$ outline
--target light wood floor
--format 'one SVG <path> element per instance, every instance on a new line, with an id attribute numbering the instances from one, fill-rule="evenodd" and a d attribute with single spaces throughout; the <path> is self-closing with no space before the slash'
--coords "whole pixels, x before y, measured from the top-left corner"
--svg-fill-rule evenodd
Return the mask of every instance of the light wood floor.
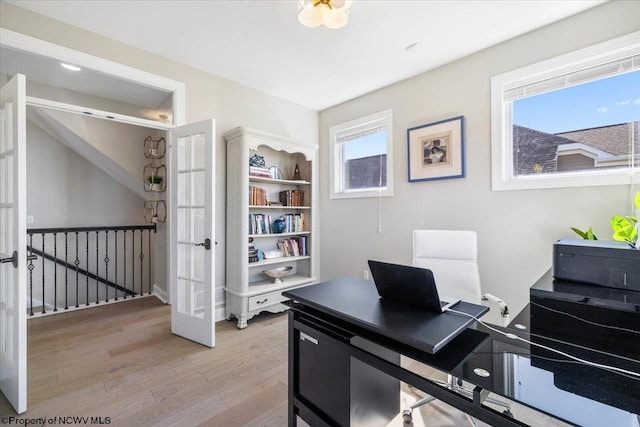
<path id="1" fill-rule="evenodd" d="M 170 334 L 170 307 L 151 297 L 101 307 L 30 320 L 28 324 L 28 411 L 20 418 L 57 417 L 109 417 L 111 426 L 260 426 L 286 427 L 287 389 L 287 318 L 285 314 L 254 319 L 245 330 L 236 330 L 235 321 L 216 323 L 216 348 L 210 349 Z M 414 417 L 416 425 L 441 426 L 465 425 L 465 415 L 441 403 L 426 405 Z M 16 415 L 5 399 L 0 393 L 0 415 Z M 402 426 L 399 417 L 392 425 Z"/>

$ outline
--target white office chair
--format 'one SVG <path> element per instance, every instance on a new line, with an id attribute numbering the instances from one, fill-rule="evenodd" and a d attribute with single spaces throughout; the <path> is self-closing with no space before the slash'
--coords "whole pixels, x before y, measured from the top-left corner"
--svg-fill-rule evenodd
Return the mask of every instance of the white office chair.
<path id="1" fill-rule="evenodd" d="M 413 230 L 413 266 L 427 268 L 433 272 L 439 294 L 460 299 L 471 303 L 480 304 L 482 300 L 494 302 L 498 305 L 504 324 L 508 323 L 508 307 L 502 300 L 490 294 L 482 295 L 477 257 L 477 233 L 473 231 L 443 230 Z M 463 387 L 462 381 L 449 375 L 447 381 L 433 380 L 452 390 L 472 398 L 473 392 Z M 427 396 L 411 405 L 403 413 L 403 418 L 406 424 L 411 423 L 411 412 L 415 408 L 431 402 L 436 399 L 431 396 Z M 505 408 L 505 414 L 511 414 L 509 404 L 487 397 L 485 401 Z M 467 417 L 471 424 L 475 426 L 475 422 L 468 414 Z"/>

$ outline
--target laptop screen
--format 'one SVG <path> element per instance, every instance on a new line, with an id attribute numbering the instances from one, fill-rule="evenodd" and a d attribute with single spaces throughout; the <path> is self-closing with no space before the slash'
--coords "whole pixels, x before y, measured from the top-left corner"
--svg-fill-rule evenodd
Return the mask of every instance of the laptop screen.
<path id="1" fill-rule="evenodd" d="M 439 297 L 433 272 L 429 269 L 370 260 L 368 262 L 378 293 L 382 298 L 424 308 L 437 313 L 441 313 L 444 307 L 448 307 L 459 301 L 441 301 Z"/>

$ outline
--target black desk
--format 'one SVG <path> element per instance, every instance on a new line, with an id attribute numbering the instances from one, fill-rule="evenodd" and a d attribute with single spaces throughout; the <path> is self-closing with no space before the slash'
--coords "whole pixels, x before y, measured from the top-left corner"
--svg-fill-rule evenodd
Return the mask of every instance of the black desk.
<path id="1" fill-rule="evenodd" d="M 352 277 L 313 286 L 330 288 L 334 298 L 319 297 L 314 300 L 305 295 L 304 302 L 296 301 L 296 290 L 285 293 L 292 299 L 289 317 L 289 426 L 296 426 L 297 415 L 313 426 L 338 425 L 378 425 L 401 412 L 399 397 L 399 381 L 405 382 L 494 426 L 527 425 L 520 420 L 508 417 L 481 403 L 488 392 L 492 392 L 567 422 L 578 425 L 637 426 L 640 420 L 640 377 L 610 371 L 574 361 L 538 346 L 512 339 L 479 325 L 465 330 L 435 354 L 429 354 L 404 339 L 395 339 L 393 331 L 382 331 L 353 317 L 356 309 L 345 315 L 343 307 L 358 307 L 364 293 L 366 299 L 378 294 L 373 283 Z M 582 319 L 590 314 L 583 305 L 601 310 L 606 304 L 606 297 L 583 299 L 573 287 L 568 298 L 567 284 L 555 283 L 548 273 L 532 289 L 532 304 L 516 316 L 508 327 L 499 330 L 514 333 L 527 340 L 594 362 L 640 373 L 640 305 L 633 302 L 637 295 L 625 295 L 622 308 L 612 302 L 610 318 L 622 319 L 627 327 L 603 326 L 586 323 Z M 469 399 L 399 366 L 401 354 L 462 379 L 475 386 L 473 399 Z M 577 304 L 577 310 L 563 314 L 564 304 L 557 305 L 554 289 L 572 304 Z M 580 336 L 582 328 L 593 336 L 593 328 L 605 330 L 592 347 L 588 337 Z M 548 334 L 550 324 L 568 324 L 572 320 L 579 323 L 557 333 Z M 490 373 L 490 377 L 477 376 L 477 367 Z M 599 316 L 598 324 L 611 325 L 606 317 Z M 358 293 L 348 292 L 358 287 Z M 587 288 L 583 292 L 598 291 Z"/>

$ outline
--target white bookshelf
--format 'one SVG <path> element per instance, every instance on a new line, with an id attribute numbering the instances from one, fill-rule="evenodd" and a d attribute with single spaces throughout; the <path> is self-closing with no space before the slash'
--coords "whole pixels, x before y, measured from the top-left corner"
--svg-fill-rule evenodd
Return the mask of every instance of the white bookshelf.
<path id="1" fill-rule="evenodd" d="M 283 291 L 315 283 L 319 266 L 317 261 L 319 250 L 317 227 L 317 146 L 303 143 L 289 138 L 251 129 L 240 127 L 225 133 L 224 137 L 227 142 L 227 188 L 226 283 L 226 319 L 236 318 L 238 328 L 245 328 L 249 319 L 263 311 L 280 312 L 288 308 L 281 303 L 287 299 L 281 295 Z M 250 214 L 269 215 L 272 220 L 288 214 L 303 214 L 305 219 L 304 230 L 297 232 L 249 234 L 249 218 Z M 263 259 L 256 262 L 249 262 L 249 239 L 253 240 L 254 247 L 264 252 L 278 249 L 278 240 L 305 236 L 307 243 L 307 254 L 303 256 L 293 256 Z M 250 205 L 249 185 L 265 189 L 268 202 L 279 201 L 279 192 L 286 190 L 302 190 L 304 194 L 304 206 Z M 267 167 L 276 166 L 280 170 L 283 180 L 249 175 L 249 158 L 255 154 L 262 156 Z M 274 283 L 261 271 L 275 268 L 292 266 L 292 272 L 283 278 L 281 283 Z M 299 167 L 301 180 L 292 180 L 295 165 Z"/>

